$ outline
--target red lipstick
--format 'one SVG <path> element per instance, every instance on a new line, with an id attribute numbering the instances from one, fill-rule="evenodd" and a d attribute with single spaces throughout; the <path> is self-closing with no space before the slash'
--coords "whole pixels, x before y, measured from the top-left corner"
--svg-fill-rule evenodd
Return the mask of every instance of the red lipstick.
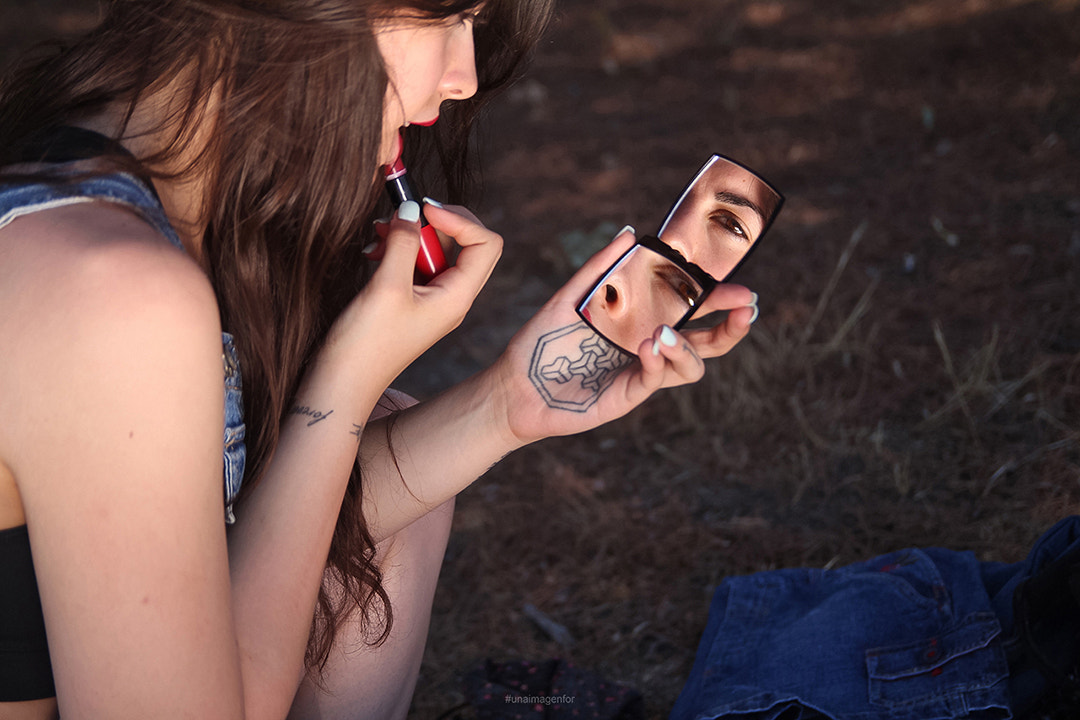
<path id="1" fill-rule="evenodd" d="M 426 283 L 448 267 L 446 259 L 436 231 L 427 222 L 421 213 L 420 224 L 421 244 L 416 263 L 416 272 L 422 283 Z M 399 135 L 397 160 L 384 167 L 387 192 L 395 208 L 405 201 L 418 201 L 408 180 L 407 171 L 402 161 L 403 147 L 403 138 Z"/>

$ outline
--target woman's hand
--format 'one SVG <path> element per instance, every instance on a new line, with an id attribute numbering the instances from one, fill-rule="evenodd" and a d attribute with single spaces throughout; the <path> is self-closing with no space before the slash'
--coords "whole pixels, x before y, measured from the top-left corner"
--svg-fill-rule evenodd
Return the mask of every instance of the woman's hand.
<path id="1" fill-rule="evenodd" d="M 729 310 L 724 321 L 713 327 L 680 333 L 662 325 L 636 349 L 637 358 L 630 357 L 597 335 L 578 315 L 575 308 L 603 272 L 636 241 L 633 232 L 628 227 L 609 246 L 589 260 L 513 339 L 501 359 L 490 369 L 510 434 L 522 445 L 549 436 L 579 433 L 625 415 L 658 389 L 695 382 L 704 375 L 703 359 L 725 354 L 747 334 L 754 315 L 755 296 L 743 286 L 719 284 L 702 306 L 701 313 Z"/>
<path id="2" fill-rule="evenodd" d="M 718 286 L 701 306 L 703 312 L 730 310 L 725 320 L 714 327 L 680 334 L 661 326 L 637 348 L 640 358 L 629 357 L 605 341 L 580 319 L 575 308 L 605 269 L 635 243 L 633 232 L 623 232 L 606 248 L 595 256 L 516 334 L 496 364 L 433 398 L 398 413 L 391 424 L 362 433 L 360 452 L 365 464 L 365 517 L 376 540 L 387 537 L 459 493 L 505 454 L 541 438 L 585 431 L 628 413 L 657 389 L 697 381 L 704 373 L 703 359 L 726 353 L 747 333 L 753 314 L 754 295 L 743 286 Z M 431 212 L 427 217 L 442 230 L 457 234 L 466 230 L 441 213 Z M 405 451 L 392 453 L 387 450 L 388 433 L 393 433 L 392 447 Z"/>
<path id="3" fill-rule="evenodd" d="M 424 285 L 414 285 L 414 270 L 420 239 L 415 203 L 405 202 L 390 222 L 378 267 L 367 285 L 350 304 L 335 323 L 327 342 L 327 349 L 344 351 L 348 356 L 368 358 L 362 370 L 369 378 L 374 371 L 385 387 L 406 367 L 437 341 L 459 325 L 490 275 L 502 251 L 502 237 L 484 227 L 471 213 L 463 208 L 425 205 L 424 214 L 430 224 L 443 235 L 453 238 L 461 248 L 455 264 Z"/>

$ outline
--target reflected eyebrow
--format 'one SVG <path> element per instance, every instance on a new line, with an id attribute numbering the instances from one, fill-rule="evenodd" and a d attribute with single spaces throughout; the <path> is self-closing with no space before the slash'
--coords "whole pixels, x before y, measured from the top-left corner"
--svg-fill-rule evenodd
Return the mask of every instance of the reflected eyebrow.
<path id="1" fill-rule="evenodd" d="M 715 200 L 718 202 L 748 208 L 754 211 L 764 224 L 766 216 L 762 209 L 748 198 L 729 191 L 720 191 L 715 194 Z"/>

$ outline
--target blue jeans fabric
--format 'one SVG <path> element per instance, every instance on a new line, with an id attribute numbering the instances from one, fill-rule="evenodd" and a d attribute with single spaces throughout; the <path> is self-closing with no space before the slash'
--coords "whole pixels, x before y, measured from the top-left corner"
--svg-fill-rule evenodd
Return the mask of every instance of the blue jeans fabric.
<path id="1" fill-rule="evenodd" d="M 1065 558 L 1074 565 L 1080 561 L 1080 516 L 1069 516 L 1060 521 L 1038 539 L 1025 560 L 1014 564 L 996 563 L 983 563 L 981 567 L 982 578 L 990 596 L 993 609 L 1001 623 L 1008 650 L 1022 644 L 1023 630 L 1014 614 L 1016 607 L 1014 600 L 1018 589 L 1053 563 Z M 1022 666 L 1012 667 L 1009 681 L 1012 704 L 1015 710 L 1025 710 L 1035 703 L 1039 696 L 1047 690 L 1048 680 L 1043 671 L 1026 663 Z M 1042 650 L 1061 649 L 1068 655 L 1075 638 L 1080 637 L 1080 616 L 1066 610 L 1064 618 L 1055 615 L 1062 612 L 1060 606 L 1048 620 L 1058 624 L 1050 631 L 1054 636 Z M 1068 589 L 1056 586 L 1055 597 L 1061 599 L 1056 593 L 1067 594 Z M 1047 637 L 1035 637 L 1036 641 L 1045 642 Z M 1059 584 L 1067 584 L 1068 580 L 1061 578 Z"/>
<path id="2" fill-rule="evenodd" d="M 1009 564 L 979 562 L 973 554 L 936 548 L 907 549 L 834 570 L 788 569 L 729 578 L 716 590 L 691 674 L 671 714 L 670 720 L 733 718 L 763 720 L 829 718 L 836 720 L 922 720 L 1012 717 L 1012 694 L 1026 690 L 1011 684 L 1003 640 L 1013 629 L 1012 594 L 1018 584 L 1048 561 L 1080 545 L 1080 516 L 1064 519 L 1042 537 L 1024 562 Z"/>
<path id="3" fill-rule="evenodd" d="M 126 173 L 119 173 L 68 183 L 33 183 L 17 185 L 0 186 L 0 229 L 22 215 L 62 206 L 100 200 L 122 204 L 134 210 L 178 248 L 183 249 L 182 244 L 152 189 L 136 178 Z M 246 459 L 245 432 L 243 413 L 241 372 L 232 334 L 222 332 L 224 388 L 225 389 L 223 471 L 226 522 L 234 523 L 233 505 L 241 487 Z"/>

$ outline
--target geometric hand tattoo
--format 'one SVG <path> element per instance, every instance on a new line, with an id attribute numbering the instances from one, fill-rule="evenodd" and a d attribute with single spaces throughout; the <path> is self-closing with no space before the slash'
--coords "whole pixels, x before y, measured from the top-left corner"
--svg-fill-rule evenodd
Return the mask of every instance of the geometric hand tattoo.
<path id="1" fill-rule="evenodd" d="M 607 341 L 583 322 L 579 322 L 543 335 L 537 342 L 530 365 L 529 378 L 549 407 L 576 412 L 585 412 L 611 384 L 618 373 L 632 362 L 632 358 Z"/>

